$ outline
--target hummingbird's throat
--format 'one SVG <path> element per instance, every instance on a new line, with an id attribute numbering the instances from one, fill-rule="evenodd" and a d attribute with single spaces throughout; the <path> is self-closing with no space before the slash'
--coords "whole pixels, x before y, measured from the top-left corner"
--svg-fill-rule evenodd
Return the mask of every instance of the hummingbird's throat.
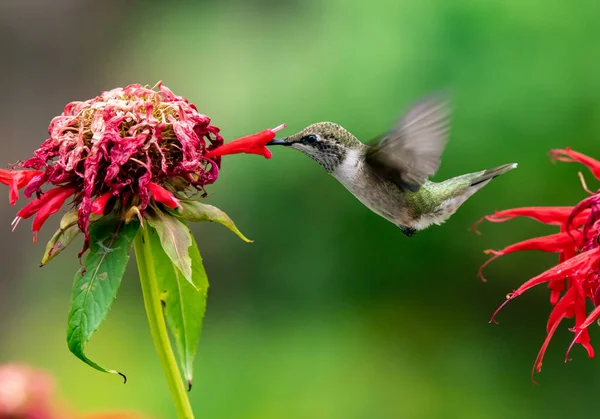
<path id="1" fill-rule="evenodd" d="M 293 146 L 321 165 L 326 171 L 330 173 L 336 170 L 340 166 L 347 156 L 348 152 L 345 148 L 337 145 L 329 145 L 325 144 L 318 146 L 308 146 L 300 144 Z"/>

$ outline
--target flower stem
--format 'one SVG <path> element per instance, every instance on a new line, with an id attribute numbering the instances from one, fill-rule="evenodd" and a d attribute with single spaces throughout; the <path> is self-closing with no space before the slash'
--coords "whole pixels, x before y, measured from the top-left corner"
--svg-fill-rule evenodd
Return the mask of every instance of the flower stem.
<path id="1" fill-rule="evenodd" d="M 162 307 L 155 269 L 153 263 L 147 226 L 140 228 L 134 242 L 134 246 L 145 307 L 153 340 L 171 393 L 177 414 L 179 419 L 193 419 L 194 417 L 180 374 L 168 335 Z"/>

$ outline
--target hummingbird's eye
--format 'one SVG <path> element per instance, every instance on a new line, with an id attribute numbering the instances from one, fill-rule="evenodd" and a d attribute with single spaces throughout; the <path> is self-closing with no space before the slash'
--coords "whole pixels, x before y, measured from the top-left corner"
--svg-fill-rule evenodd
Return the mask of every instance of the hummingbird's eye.
<path id="1" fill-rule="evenodd" d="M 316 135 L 312 134 L 304 137 L 303 136 L 302 142 L 306 144 L 314 144 L 318 141 L 318 137 Z"/>

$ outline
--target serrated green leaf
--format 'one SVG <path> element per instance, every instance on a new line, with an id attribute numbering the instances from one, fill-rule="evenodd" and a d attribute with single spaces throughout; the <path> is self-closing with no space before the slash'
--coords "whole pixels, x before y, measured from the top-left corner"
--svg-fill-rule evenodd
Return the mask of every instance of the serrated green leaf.
<path id="1" fill-rule="evenodd" d="M 104 217 L 90 226 L 90 249 L 84 264 L 86 271 L 79 270 L 74 279 L 68 320 L 67 339 L 68 347 L 73 354 L 92 367 L 102 372 L 119 373 L 114 370 L 107 370 L 89 359 L 84 353 L 86 344 L 105 318 L 117 294 L 129 257 L 129 252 L 134 238 L 139 228 L 139 222 L 125 223 L 113 217 Z"/>
<path id="2" fill-rule="evenodd" d="M 171 211 L 177 216 L 192 222 L 201 222 L 206 221 L 219 223 L 228 228 L 246 242 L 253 242 L 242 234 L 228 215 L 217 207 L 210 205 L 204 204 L 198 201 L 181 201 L 180 202 L 182 208 Z"/>
<path id="3" fill-rule="evenodd" d="M 160 238 L 156 231 L 151 228 L 149 234 L 153 260 L 161 293 L 161 299 L 164 304 L 164 312 L 168 328 L 173 338 L 177 351 L 181 371 L 191 389 L 193 374 L 193 363 L 202 327 L 202 323 L 206 307 L 207 292 L 209 284 L 200 253 L 196 243 L 192 236 L 192 244 L 189 249 L 189 253 L 191 260 L 193 286 L 185 279 L 180 271 L 171 261 L 163 249 Z"/>
<path id="4" fill-rule="evenodd" d="M 158 212 L 146 218 L 148 222 L 158 235 L 163 249 L 171 261 L 181 272 L 186 280 L 193 285 L 192 276 L 192 262 L 188 250 L 192 244 L 192 237 L 188 227 L 178 219 L 168 214 Z"/>

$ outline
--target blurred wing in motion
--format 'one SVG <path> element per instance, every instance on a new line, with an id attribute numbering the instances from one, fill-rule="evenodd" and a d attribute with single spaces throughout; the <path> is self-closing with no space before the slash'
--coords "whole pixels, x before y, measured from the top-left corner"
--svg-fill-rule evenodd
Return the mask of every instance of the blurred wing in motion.
<path id="1" fill-rule="evenodd" d="M 449 126 L 448 121 L 450 113 L 448 103 L 440 94 L 425 99 L 414 105 L 391 131 L 371 144 L 367 152 L 366 161 L 373 169 L 383 177 L 391 180 L 403 190 L 417 191 L 424 182 L 438 170 L 441 156 L 448 136 Z"/>

